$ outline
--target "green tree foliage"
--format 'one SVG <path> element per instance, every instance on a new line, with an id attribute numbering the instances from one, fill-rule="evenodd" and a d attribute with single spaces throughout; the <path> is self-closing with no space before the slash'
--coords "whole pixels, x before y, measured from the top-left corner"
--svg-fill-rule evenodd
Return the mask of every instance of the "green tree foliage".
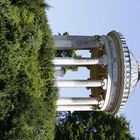
<path id="1" fill-rule="evenodd" d="M 53 139 L 54 126 L 55 118 L 55 112 L 56 90 L 53 86 L 54 82 L 53 73 L 53 65 L 51 60 L 54 58 L 53 40 L 51 36 L 51 32 L 48 26 L 46 17 L 45 10 L 48 6 L 45 4 L 44 0 L 0 0 L 0 139 L 3 140 L 45 140 L 45 139 L 49 140 Z"/>
<path id="2" fill-rule="evenodd" d="M 121 116 L 121 117 L 111 115 L 102 113 L 103 112 L 77 112 L 69 113 L 71 112 L 66 113 L 62 112 L 58 114 L 56 128 L 56 133 L 55 140 L 99 140 L 134 140 L 135 138 L 131 135 L 130 131 L 129 124 L 124 117 Z"/>
<path id="3" fill-rule="evenodd" d="M 70 57 L 77 58 L 78 57 L 75 50 L 57 50 L 55 54 L 56 57 L 62 57 L 62 58 L 66 57 Z M 64 66 L 66 67 L 62 67 L 60 68 L 64 71 L 64 75 L 68 70 L 74 71 L 77 71 L 79 69 L 77 67 L 73 66 Z M 70 33 L 66 32 L 62 34 L 65 36 L 69 36 L 69 34 Z M 61 35 L 59 32 L 58 35 Z"/>

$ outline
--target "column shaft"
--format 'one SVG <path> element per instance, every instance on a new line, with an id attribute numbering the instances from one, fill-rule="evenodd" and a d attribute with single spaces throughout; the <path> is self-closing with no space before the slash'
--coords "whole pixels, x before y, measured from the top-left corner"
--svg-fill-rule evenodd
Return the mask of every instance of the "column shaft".
<path id="1" fill-rule="evenodd" d="M 67 88 L 72 87 L 80 87 L 78 88 L 83 87 L 100 87 L 104 86 L 104 82 L 101 80 L 57 80 L 56 82 L 56 86 L 59 87 L 69 87 Z"/>
<path id="2" fill-rule="evenodd" d="M 76 98 L 66 97 L 62 97 L 57 100 L 57 104 L 58 106 L 71 105 L 98 105 L 99 103 L 99 99 L 97 98 Z"/>
<path id="3" fill-rule="evenodd" d="M 74 105 L 76 106 L 57 106 L 57 111 L 93 111 L 93 109 L 94 111 L 93 106 L 85 105 L 87 106 L 78 106 Z"/>
<path id="4" fill-rule="evenodd" d="M 96 47 L 102 47 L 104 44 L 103 40 L 98 41 L 95 36 L 68 36 L 54 35 L 53 37 L 55 44 L 56 50 L 70 50 L 74 49 L 77 50 L 88 49 Z"/>
<path id="5" fill-rule="evenodd" d="M 63 77 L 64 75 L 64 71 L 60 69 L 61 70 L 55 70 L 55 75 L 54 73 L 55 77 Z"/>
<path id="6" fill-rule="evenodd" d="M 79 66 L 90 65 L 102 64 L 102 63 L 101 59 L 97 59 L 85 58 L 75 59 L 77 58 L 55 58 L 53 62 L 55 66 L 65 66 L 74 65 L 77 66 L 75 65 Z"/>

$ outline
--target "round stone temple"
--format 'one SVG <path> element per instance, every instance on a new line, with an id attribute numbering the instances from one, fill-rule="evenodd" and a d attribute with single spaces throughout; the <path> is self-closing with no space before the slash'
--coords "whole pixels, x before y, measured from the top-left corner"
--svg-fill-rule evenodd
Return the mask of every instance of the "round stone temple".
<path id="1" fill-rule="evenodd" d="M 64 72 L 63 69 L 57 69 L 57 67 L 65 67 L 69 66 L 82 67 L 86 67 L 90 72 L 90 78 L 83 80 L 78 79 L 74 80 L 65 79 L 67 80 L 56 80 L 56 84 L 55 86 L 59 88 L 84 87 L 91 91 L 89 97 L 59 97 L 57 104 L 57 110 L 60 111 L 102 111 L 107 112 L 112 114 L 116 114 L 117 112 L 122 110 L 127 101 L 129 96 L 134 90 L 140 78 L 140 68 L 137 61 L 132 53 L 127 46 L 125 39 L 122 34 L 115 31 L 111 31 L 106 35 L 98 36 L 100 35 L 90 36 L 64 36 L 60 35 L 56 36 L 53 36 L 55 42 L 55 46 L 56 50 L 89 50 L 91 54 L 91 58 L 86 58 L 82 57 L 78 58 L 63 57 L 56 57 L 53 61 L 56 69 L 55 72 L 55 77 L 64 76 Z M 82 73 L 81 76 L 82 78 Z"/>

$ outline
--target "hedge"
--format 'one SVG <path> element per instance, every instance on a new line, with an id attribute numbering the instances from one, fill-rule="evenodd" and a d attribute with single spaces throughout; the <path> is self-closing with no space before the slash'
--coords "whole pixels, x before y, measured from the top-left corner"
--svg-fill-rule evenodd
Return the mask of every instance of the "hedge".
<path id="1" fill-rule="evenodd" d="M 57 97 L 57 91 L 54 87 L 53 67 L 52 60 L 54 57 L 54 46 L 52 37 L 51 32 L 47 20 L 45 10 L 49 6 L 42 0 L 0 0 L 0 139 L 5 140 L 50 140 L 54 138 L 55 109 L 56 108 L 55 104 Z"/>

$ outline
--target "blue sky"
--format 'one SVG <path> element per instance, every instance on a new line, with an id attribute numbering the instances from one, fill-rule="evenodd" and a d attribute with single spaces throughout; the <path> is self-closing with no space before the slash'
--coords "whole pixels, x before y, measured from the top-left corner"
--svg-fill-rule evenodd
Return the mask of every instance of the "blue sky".
<path id="1" fill-rule="evenodd" d="M 48 0 L 47 2 L 52 6 L 47 13 L 48 13 L 48 18 L 50 26 L 52 30 L 53 34 L 57 34 L 58 32 L 63 33 L 66 31 L 70 33 L 70 35 L 95 35 L 97 34 L 102 35 L 107 33 L 112 30 L 120 31 L 126 38 L 127 44 L 134 54 L 137 59 L 140 60 L 140 48 L 139 44 L 140 38 L 140 0 L 134 0 L 133 1 L 127 0 L 96 0 Z M 133 94 L 129 98 L 124 110 L 122 113 L 126 116 L 132 126 L 132 131 L 137 138 L 140 138 L 140 120 L 139 122 L 140 114 L 140 108 L 139 110 L 140 102 L 140 86 L 139 83 Z M 83 77 L 81 79 L 88 78 L 88 72 L 84 69 L 80 69 L 77 74 L 76 74 L 69 72 L 65 78 L 70 78 L 72 74 L 74 78 Z M 84 89 L 76 89 L 74 94 L 79 95 L 83 94 L 84 97 L 89 93 Z M 70 90 L 60 90 L 62 95 L 66 94 L 69 96 L 71 92 Z M 85 56 L 89 56 L 87 52 L 78 52 Z"/>

